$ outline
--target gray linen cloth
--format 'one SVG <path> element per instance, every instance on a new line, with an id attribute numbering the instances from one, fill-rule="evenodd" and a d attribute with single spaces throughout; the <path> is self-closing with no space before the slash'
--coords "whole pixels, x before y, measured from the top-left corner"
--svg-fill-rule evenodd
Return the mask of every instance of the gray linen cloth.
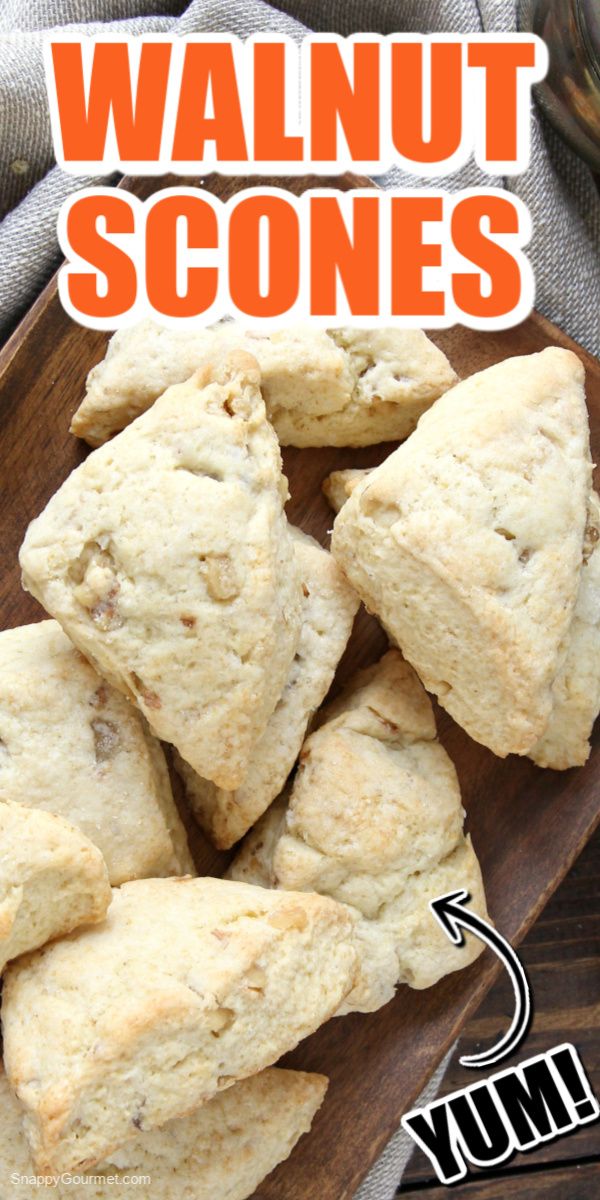
<path id="1" fill-rule="evenodd" d="M 282 32 L 300 40 L 307 28 L 349 34 L 353 32 L 456 32 L 507 31 L 517 29 L 515 0 L 286 0 L 273 7 L 261 0 L 194 0 L 186 7 L 176 0 L 4 0 L 0 5 L 0 218 L 0 337 L 9 331 L 61 260 L 56 238 L 56 214 L 67 195 L 100 179 L 77 179 L 54 166 L 41 53 L 44 31 L 76 25 L 90 35 L 104 31 L 193 33 L 225 30 L 244 36 L 257 31 Z M 593 352 L 600 350 L 600 201 L 590 172 L 561 141 L 534 108 L 532 131 L 532 163 L 526 174 L 506 180 L 486 178 L 473 163 L 439 184 L 452 190 L 484 184 L 506 185 L 523 199 L 531 213 L 535 233 L 528 250 L 537 282 L 536 307 Z M 400 1131 L 391 1141 L 357 1193 L 356 1200 L 390 1200 L 397 1189 L 413 1143 Z M 378 181 L 388 186 L 419 186 L 422 181 L 395 168 Z M 426 1103 L 437 1091 L 448 1059 L 434 1074 L 419 1102 Z"/>

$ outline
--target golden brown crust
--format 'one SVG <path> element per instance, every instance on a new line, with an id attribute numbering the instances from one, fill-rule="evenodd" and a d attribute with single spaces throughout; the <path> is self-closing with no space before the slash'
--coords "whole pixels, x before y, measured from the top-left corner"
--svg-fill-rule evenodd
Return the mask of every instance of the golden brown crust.
<path id="1" fill-rule="evenodd" d="M 82 931 L 10 967 L 6 974 L 3 1007 L 5 1066 L 10 1081 L 25 1109 L 25 1128 L 36 1164 L 42 1172 L 71 1170 L 103 1160 L 132 1138 L 194 1110 L 217 1092 L 271 1064 L 334 1013 L 354 983 L 356 955 L 352 940 L 353 917 L 342 905 L 316 895 L 271 892 L 217 879 L 136 880 L 115 891 L 106 923 L 93 930 Z"/>

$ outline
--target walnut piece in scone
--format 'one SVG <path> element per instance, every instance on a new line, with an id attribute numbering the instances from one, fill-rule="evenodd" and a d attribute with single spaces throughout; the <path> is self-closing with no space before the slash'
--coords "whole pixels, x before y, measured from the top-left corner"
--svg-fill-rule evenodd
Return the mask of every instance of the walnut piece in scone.
<path id="1" fill-rule="evenodd" d="M 331 555 L 311 538 L 292 527 L 295 552 L 302 583 L 303 609 L 300 639 L 285 687 L 263 735 L 254 749 L 245 779 L 237 789 L 229 791 L 201 778 L 179 757 L 177 765 L 185 784 L 187 798 L 199 823 L 217 847 L 228 848 L 241 838 L 258 819 L 282 790 L 298 756 L 309 721 L 327 694 L 337 666 L 348 641 L 359 602 Z"/>
<path id="2" fill-rule="evenodd" d="M 437 739 L 432 706 L 415 673 L 395 649 L 390 651 L 373 667 L 358 673 L 338 699 L 323 711 L 320 727 L 306 740 L 291 791 L 273 806 L 248 836 L 228 872 L 229 877 L 267 887 L 316 891 L 348 904 L 359 916 L 355 931 L 360 967 L 358 983 L 344 1002 L 342 1011 L 373 1011 L 388 1001 L 401 981 L 415 988 L 427 988 L 448 973 L 465 967 L 481 953 L 483 943 L 470 936 L 462 949 L 451 945 L 428 908 L 428 901 L 456 888 L 468 889 L 473 910 L 487 916 L 480 869 L 469 838 L 464 836 L 461 797 L 454 766 Z"/>
<path id="3" fill-rule="evenodd" d="M 99 847 L 106 862 L 111 883 L 116 886 L 132 878 L 195 873 L 185 832 L 175 804 L 164 754 L 139 711 L 96 673 L 53 620 L 0 632 L 0 798 L 61 815 Z"/>
<path id="4" fill-rule="evenodd" d="M 386 329 L 334 329 L 327 331 L 301 325 L 263 335 L 229 321 L 201 330 L 163 328 L 148 320 L 117 332 L 111 339 L 104 359 L 88 374 L 86 394 L 72 420 L 72 431 L 97 447 L 149 407 L 168 386 L 185 381 L 206 359 L 215 360 L 237 347 L 251 352 L 259 363 L 267 413 L 283 446 L 358 446 L 407 437 L 423 411 L 457 379 L 444 354 L 420 330 Z"/>
<path id="5" fill-rule="evenodd" d="M 540 353 L 507 359 L 459 383 L 423 415 L 413 436 L 356 486 L 335 520 L 331 550 L 370 611 L 376 614 L 428 689 L 470 735 L 502 757 L 510 753 L 527 754 L 543 734 L 552 712 L 554 683 L 563 661 L 580 583 L 591 471 L 583 363 L 568 350 L 549 348 Z"/>
<path id="6" fill-rule="evenodd" d="M 45 1173 L 82 1169 L 109 1158 L 131 1139 L 195 1110 L 222 1090 L 270 1065 L 336 1012 L 355 982 L 356 958 L 351 910 L 323 896 L 267 891 L 221 879 L 135 880 L 116 890 L 104 925 L 83 930 L 7 968 L 2 1003 L 5 1067 L 9 1081 L 23 1107 L 24 1127 L 37 1170 Z"/>
<path id="7" fill-rule="evenodd" d="M 207 364 L 184 384 L 169 389 L 154 406 L 112 441 L 90 455 L 70 476 L 28 530 L 20 555 L 24 584 L 57 620 L 99 673 L 138 705 L 156 736 L 174 744 L 193 769 L 223 787 L 236 788 L 245 776 L 254 746 L 261 737 L 286 682 L 300 633 L 301 587 L 292 542 L 283 508 L 287 493 L 277 441 L 265 415 L 256 360 L 238 350 L 215 365 Z"/>

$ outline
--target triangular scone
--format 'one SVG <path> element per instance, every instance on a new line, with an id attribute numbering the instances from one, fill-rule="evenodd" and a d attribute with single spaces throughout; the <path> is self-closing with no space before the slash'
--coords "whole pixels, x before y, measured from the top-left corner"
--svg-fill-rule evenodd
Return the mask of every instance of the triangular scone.
<path id="1" fill-rule="evenodd" d="M 170 1122 L 148 1134 L 141 1133 L 93 1171 L 97 1183 L 53 1183 L 51 1194 L 62 1200 L 131 1200 L 133 1177 L 149 1177 L 152 1181 L 147 1200 L 236 1200 L 246 1200 L 276 1165 L 287 1158 L 300 1137 L 308 1131 L 327 1090 L 327 1080 L 323 1075 L 270 1068 L 227 1089 L 188 1116 Z M 22 1111 L 0 1066 L 0 1194 L 15 1200 L 32 1200 L 31 1178 L 36 1174 L 22 1126 Z M 102 1175 L 112 1178 L 102 1183 Z"/>
<path id="2" fill-rule="evenodd" d="M 154 406 L 115 439 L 95 452 L 70 476 L 28 530 L 20 555 L 25 587 L 56 617 L 72 640 L 107 680 L 137 703 L 157 737 L 174 744 L 195 770 L 224 787 L 237 787 L 244 777 L 255 742 L 261 737 L 284 686 L 297 645 L 301 615 L 301 587 L 284 508 L 287 492 L 277 440 L 266 419 L 256 361 L 240 350 L 216 365 L 208 364 L 184 384 L 169 389 Z"/>
<path id="3" fill-rule="evenodd" d="M 100 678 L 53 620 L 0 632 L 0 743 L 2 798 L 58 814 L 80 829 L 103 853 L 113 886 L 137 877 L 195 873 L 185 832 L 175 805 L 162 748 L 149 731 L 142 715 L 122 695 Z"/>
<path id="4" fill-rule="evenodd" d="M 71 1170 L 104 1160 L 129 1139 L 194 1110 L 219 1091 L 271 1064 L 335 1012 L 353 986 L 356 964 L 350 910 L 325 897 L 269 891 L 220 879 L 133 880 L 114 892 L 106 923 L 92 930 L 84 930 L 7 969 L 2 1007 L 5 1065 L 9 1080 L 25 1109 L 25 1128 L 36 1165 L 42 1172 Z"/>
<path id="5" fill-rule="evenodd" d="M 582 363 L 569 351 L 551 347 L 538 354 L 508 359 L 473 376 L 442 397 L 422 418 L 414 435 L 356 487 L 336 518 L 331 549 L 370 611 L 375 612 L 427 687 L 470 735 L 499 755 L 528 753 L 546 727 L 553 702 L 553 685 L 563 658 L 579 585 L 591 468 Z"/>
<path id="6" fill-rule="evenodd" d="M 4 971 L 7 962 L 83 925 L 103 921 L 111 900 L 111 891 L 105 863 L 99 850 L 84 836 L 66 821 L 54 814 L 32 810 L 1 799 L 0 804 L 0 972 Z"/>
<path id="7" fill-rule="evenodd" d="M 292 528 L 295 551 L 303 588 L 303 614 L 299 643 L 286 685 L 264 733 L 253 752 L 248 772 L 239 789 L 228 791 L 202 779 L 180 757 L 177 766 L 184 780 L 188 800 L 199 823 L 217 847 L 227 848 L 237 842 L 258 819 L 282 790 L 299 754 L 309 721 L 329 690 L 336 668 L 348 641 L 359 602 L 332 556 L 310 537 Z"/>
<path id="8" fill-rule="evenodd" d="M 337 513 L 358 485 L 374 468 L 348 468 L 332 472 L 323 482 L 322 490 L 332 509 Z"/>
<path id="9" fill-rule="evenodd" d="M 474 910 L 485 916 L 486 910 L 480 870 L 469 839 L 464 836 L 461 798 L 455 768 L 437 739 L 432 706 L 415 673 L 396 651 L 390 651 L 373 667 L 358 674 L 336 702 L 323 712 L 324 724 L 306 740 L 291 792 L 272 807 L 249 835 L 228 873 L 230 877 L 264 886 L 317 891 L 352 906 L 360 915 L 355 934 L 361 969 L 358 984 L 344 1003 L 343 1011 L 376 1009 L 389 1000 L 400 981 L 417 988 L 427 987 L 447 973 L 465 967 L 481 952 L 482 943 L 471 937 L 463 949 L 455 948 L 441 930 L 428 908 L 428 900 L 462 886 L 471 892 Z"/>
<path id="10" fill-rule="evenodd" d="M 409 435 L 422 412 L 457 379 L 444 354 L 420 330 L 321 330 L 302 325 L 265 334 L 249 331 L 230 321 L 208 329 L 194 330 L 164 328 L 148 320 L 114 334 L 105 357 L 88 375 L 86 395 L 73 418 L 71 430 L 96 447 L 151 406 L 168 386 L 185 381 L 206 359 L 216 359 L 236 347 L 252 352 L 259 363 L 267 412 L 282 443 L 298 446 L 366 445 L 390 439 L 399 440 Z"/>
<path id="11" fill-rule="evenodd" d="M 149 408 L 167 387 L 184 382 L 207 360 L 215 360 L 234 349 L 247 349 L 258 361 L 261 370 L 263 395 L 268 406 L 272 396 L 281 393 L 285 405 L 291 402 L 289 391 L 297 387 L 301 376 L 303 393 L 309 412 L 320 410 L 323 403 L 334 409 L 342 407 L 349 393 L 351 381 L 344 354 L 324 331 L 298 327 L 271 334 L 248 334 L 239 323 L 225 322 L 203 329 L 181 329 L 165 327 L 148 319 L 118 331 L 110 339 L 105 357 L 88 373 L 85 396 L 72 419 L 71 431 L 93 446 L 100 445 Z"/>
<path id="12" fill-rule="evenodd" d="M 592 493 L 578 596 L 568 636 L 567 654 L 554 683 L 552 714 L 543 736 L 528 754 L 539 766 L 561 769 L 582 765 L 587 761 L 590 751 L 589 737 L 600 708 L 600 553 L 598 546 L 600 531 L 600 501 L 596 494 Z"/>
<path id="13" fill-rule="evenodd" d="M 339 386 L 332 392 L 323 388 L 315 396 L 315 405 L 307 403 L 304 375 L 299 367 L 287 388 L 267 391 L 267 403 L 270 417 L 282 444 L 301 447 L 318 446 L 364 446 L 391 440 L 403 440 L 413 431 L 421 414 L 441 395 L 456 382 L 456 375 L 444 354 L 418 329 L 367 329 L 343 328 L 329 330 L 326 336 L 343 354 L 346 378 L 346 391 L 341 405 L 338 398 Z M 285 348 L 285 331 L 272 335 L 270 348 L 265 351 L 265 371 L 267 378 L 270 361 L 276 362 Z M 277 342 L 279 336 L 284 340 L 280 351 Z"/>

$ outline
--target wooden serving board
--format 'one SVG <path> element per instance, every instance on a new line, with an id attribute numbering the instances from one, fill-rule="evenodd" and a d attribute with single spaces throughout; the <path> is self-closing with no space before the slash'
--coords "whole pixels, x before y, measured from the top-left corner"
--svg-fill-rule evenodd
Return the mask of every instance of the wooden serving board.
<path id="1" fill-rule="evenodd" d="M 487 950 L 474 965 L 422 993 L 401 986 L 394 1000 L 378 1013 L 333 1019 L 286 1058 L 289 1065 L 326 1073 L 332 1084 L 311 1133 L 257 1191 L 261 1200 L 344 1200 L 353 1193 L 496 976 L 500 964 Z M 527 760 L 513 756 L 502 761 L 474 742 L 438 709 L 439 735 L 458 768 L 469 828 L 482 866 L 490 912 L 500 931 L 516 945 L 525 934 L 591 834 L 600 818 L 600 736 L 586 768 L 560 773 L 540 770 Z M 69 420 L 83 393 L 86 372 L 103 355 L 106 336 L 78 327 L 63 312 L 52 280 L 0 354 L 0 426 L 2 441 L 2 501 L 0 519 L 3 553 L 0 605 L 2 628 L 42 618 L 40 607 L 20 589 L 17 553 L 27 525 L 87 450 L 68 433 Z M 585 362 L 593 449 L 600 457 L 600 364 L 539 315 L 534 314 L 520 326 L 504 332 L 486 334 L 457 327 L 434 335 L 462 377 L 511 355 L 532 353 L 552 343 L 576 350 Z M 290 518 L 326 544 L 333 518 L 319 487 L 332 468 L 379 463 L 393 447 L 387 444 L 361 451 L 287 449 L 283 455 L 291 489 Z M 361 612 L 334 684 L 338 687 L 355 667 L 375 661 L 386 642 L 376 622 Z M 202 873 L 219 873 L 225 860 L 195 830 L 193 839 L 198 868 Z M 201 183 L 222 197 L 250 182 L 212 177 Z M 165 180 L 125 182 L 139 194 L 147 194 Z M 347 178 L 328 182 L 346 188 L 366 182 Z M 315 180 L 288 181 L 293 190 L 303 190 Z"/>

